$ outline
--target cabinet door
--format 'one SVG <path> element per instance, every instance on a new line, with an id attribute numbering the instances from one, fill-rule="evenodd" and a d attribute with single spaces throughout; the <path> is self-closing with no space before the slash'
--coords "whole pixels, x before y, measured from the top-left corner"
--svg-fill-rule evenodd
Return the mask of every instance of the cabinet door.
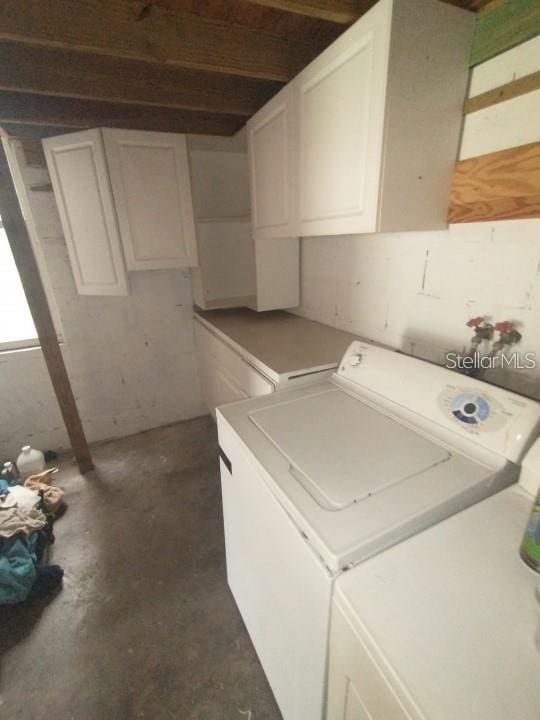
<path id="1" fill-rule="evenodd" d="M 103 134 L 112 187 L 128 270 L 159 269 L 198 265 L 187 149 L 185 135 L 139 131 L 104 129 Z"/>
<path id="2" fill-rule="evenodd" d="M 127 279 L 101 135 L 99 130 L 89 130 L 46 139 L 43 143 L 49 171 L 76 285 L 79 295 L 128 295 Z"/>
<path id="3" fill-rule="evenodd" d="M 295 213 L 296 205 L 294 157 L 294 116 L 292 84 L 283 89 L 262 108 L 247 124 L 251 198 L 254 237 L 260 238 L 293 236 L 297 234 Z"/>
<path id="4" fill-rule="evenodd" d="M 376 231 L 379 188 L 381 171 L 385 103 L 392 0 L 382 0 L 305 69 L 294 82 L 298 111 L 298 151 L 300 235 L 318 235 Z"/>

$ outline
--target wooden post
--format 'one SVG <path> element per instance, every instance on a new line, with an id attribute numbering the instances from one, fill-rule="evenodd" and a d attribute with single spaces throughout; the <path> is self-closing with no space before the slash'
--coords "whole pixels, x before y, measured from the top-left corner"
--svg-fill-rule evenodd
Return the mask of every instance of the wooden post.
<path id="1" fill-rule="evenodd" d="M 0 214 L 21 280 L 36 329 L 47 368 L 61 411 L 77 464 L 82 475 L 93 469 L 93 463 L 79 415 L 62 355 L 52 317 L 26 225 L 22 213 L 9 167 L 4 147 L 0 141 Z"/>

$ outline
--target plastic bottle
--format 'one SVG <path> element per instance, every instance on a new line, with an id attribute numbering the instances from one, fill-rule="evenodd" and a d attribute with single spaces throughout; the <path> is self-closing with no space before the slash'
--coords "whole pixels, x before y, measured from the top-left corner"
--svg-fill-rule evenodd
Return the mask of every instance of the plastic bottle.
<path id="1" fill-rule="evenodd" d="M 17 459 L 17 467 L 21 477 L 25 479 L 29 476 L 36 473 L 42 472 L 46 466 L 44 456 L 42 452 L 32 448 L 28 445 L 22 447 L 21 453 Z"/>
<path id="2" fill-rule="evenodd" d="M 20 476 L 14 462 L 8 461 L 3 464 L 3 467 L 1 473 L 1 477 L 7 481 L 11 485 L 23 484 L 22 483 Z"/>
<path id="3" fill-rule="evenodd" d="M 534 502 L 520 550 L 521 557 L 531 568 L 540 573 L 540 491 Z"/>
<path id="4" fill-rule="evenodd" d="M 538 651 L 540 652 L 540 580 L 536 587 L 536 599 L 538 602 L 538 616 L 537 627 L 535 637 L 535 644 Z"/>

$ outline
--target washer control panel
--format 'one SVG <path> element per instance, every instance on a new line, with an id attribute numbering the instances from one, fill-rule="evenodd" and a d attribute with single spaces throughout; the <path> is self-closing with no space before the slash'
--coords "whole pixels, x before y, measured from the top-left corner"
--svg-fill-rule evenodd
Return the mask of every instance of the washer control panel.
<path id="1" fill-rule="evenodd" d="M 391 408 L 393 412 L 429 427 L 430 422 L 454 434 L 453 442 L 465 438 L 513 462 L 519 462 L 530 444 L 540 431 L 540 403 L 474 378 L 456 374 L 450 369 L 420 360 L 409 355 L 362 341 L 353 341 L 345 353 L 338 371 L 332 379 L 337 383 L 345 383 L 346 389 L 379 405 Z"/>
<path id="2" fill-rule="evenodd" d="M 473 389 L 459 388 L 448 385 L 439 397 L 439 404 L 445 412 L 450 414 L 457 422 L 470 431 L 487 432 L 500 430 L 513 417 L 513 413 L 502 406 L 498 401 L 484 393 L 480 394 Z"/>

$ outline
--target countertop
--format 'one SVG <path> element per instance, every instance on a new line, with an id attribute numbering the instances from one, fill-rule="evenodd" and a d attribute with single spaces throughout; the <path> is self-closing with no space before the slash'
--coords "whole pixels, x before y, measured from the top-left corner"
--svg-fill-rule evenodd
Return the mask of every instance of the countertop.
<path id="1" fill-rule="evenodd" d="M 244 351 L 277 375 L 287 375 L 309 369 L 319 369 L 336 367 L 351 341 L 363 339 L 350 333 L 282 311 L 269 311 L 260 313 L 244 308 L 226 310 L 204 311 L 195 308 L 196 314 L 240 351 Z"/>

